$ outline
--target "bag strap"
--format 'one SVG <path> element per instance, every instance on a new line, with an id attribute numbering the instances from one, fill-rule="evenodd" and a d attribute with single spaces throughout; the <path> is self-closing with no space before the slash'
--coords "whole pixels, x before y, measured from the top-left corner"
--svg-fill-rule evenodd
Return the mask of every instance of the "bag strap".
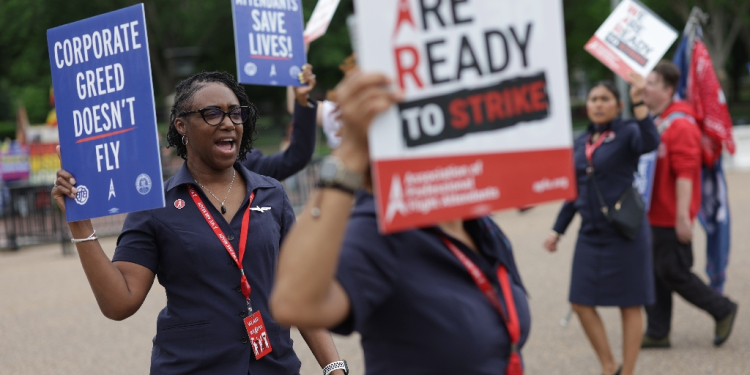
<path id="1" fill-rule="evenodd" d="M 594 185 L 595 191 L 601 206 L 601 210 L 605 217 L 609 223 L 610 220 L 608 213 L 609 208 L 606 204 L 604 200 L 599 187 L 597 181 L 595 177 L 595 171 L 592 166 L 589 170 L 590 171 L 589 176 L 592 181 Z"/>
<path id="2" fill-rule="evenodd" d="M 589 166 L 586 170 L 587 174 L 593 182 L 597 196 L 601 206 L 601 210 L 608 222 L 609 222 L 608 207 L 605 202 L 602 195 L 595 177 L 595 169 L 593 163 L 593 154 L 602 144 L 612 131 L 608 130 L 602 133 L 601 133 L 596 142 L 592 142 L 592 137 L 590 134 L 585 144 L 585 155 L 588 161 Z"/>

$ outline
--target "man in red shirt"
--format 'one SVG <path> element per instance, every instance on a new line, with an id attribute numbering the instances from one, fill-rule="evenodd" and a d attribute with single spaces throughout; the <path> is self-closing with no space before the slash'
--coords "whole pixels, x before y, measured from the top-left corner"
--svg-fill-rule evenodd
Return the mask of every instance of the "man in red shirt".
<path id="1" fill-rule="evenodd" d="M 714 345 L 718 346 L 724 343 L 730 334 L 737 311 L 737 304 L 717 293 L 690 271 L 693 263 L 692 243 L 692 225 L 701 204 L 701 132 L 693 117 L 692 107 L 682 101 L 672 101 L 680 75 L 678 67 L 671 62 L 661 61 L 648 76 L 643 101 L 649 108 L 661 135 L 661 142 L 658 151 L 652 199 L 649 216 L 652 231 L 656 292 L 656 303 L 646 307 L 648 326 L 642 342 L 642 348 L 670 347 L 669 336 L 672 311 L 672 291 L 676 292 L 686 300 L 711 315 L 716 321 Z"/>

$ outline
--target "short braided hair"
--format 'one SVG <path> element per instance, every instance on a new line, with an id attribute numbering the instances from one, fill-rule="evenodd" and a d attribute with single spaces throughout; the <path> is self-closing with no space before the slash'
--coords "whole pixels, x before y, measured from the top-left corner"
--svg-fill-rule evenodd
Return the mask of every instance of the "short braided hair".
<path id="1" fill-rule="evenodd" d="M 224 85 L 232 91 L 238 99 L 241 106 L 247 106 L 251 107 L 251 112 L 249 117 L 243 124 L 243 134 L 240 143 L 238 161 L 244 161 L 247 153 L 251 151 L 256 131 L 256 122 L 258 118 L 257 109 L 250 101 L 242 86 L 236 81 L 232 75 L 226 72 L 215 71 L 213 72 L 202 72 L 194 75 L 184 80 L 177 85 L 174 102 L 170 114 L 169 130 L 167 135 L 168 147 L 173 147 L 177 150 L 177 155 L 186 160 L 187 156 L 187 148 L 182 142 L 182 136 L 177 130 L 175 126 L 175 121 L 180 113 L 190 110 L 194 94 L 202 88 L 208 83 L 219 83 Z"/>

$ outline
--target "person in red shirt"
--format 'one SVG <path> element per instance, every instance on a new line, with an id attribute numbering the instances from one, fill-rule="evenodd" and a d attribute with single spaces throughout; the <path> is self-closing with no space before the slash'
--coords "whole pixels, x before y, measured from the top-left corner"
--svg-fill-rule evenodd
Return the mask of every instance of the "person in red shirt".
<path id="1" fill-rule="evenodd" d="M 686 102 L 673 100 L 680 74 L 678 67 L 671 62 L 661 61 L 647 77 L 643 100 L 655 118 L 655 123 L 661 135 L 661 143 L 658 150 L 652 199 L 649 214 L 652 233 L 656 291 L 656 303 L 646 307 L 648 325 L 642 341 L 642 348 L 670 347 L 669 335 L 672 311 L 672 291 L 676 292 L 686 300 L 711 315 L 716 321 L 714 345 L 719 346 L 725 342 L 731 332 L 738 305 L 709 287 L 690 270 L 693 264 L 692 243 L 692 225 L 701 204 L 701 132 L 693 116 L 692 108 Z"/>

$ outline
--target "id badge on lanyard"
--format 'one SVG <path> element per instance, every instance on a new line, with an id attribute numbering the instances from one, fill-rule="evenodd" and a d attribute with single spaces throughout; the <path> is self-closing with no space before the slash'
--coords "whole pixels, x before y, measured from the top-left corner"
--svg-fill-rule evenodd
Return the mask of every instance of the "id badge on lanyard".
<path id="1" fill-rule="evenodd" d="M 244 324 L 256 359 L 260 359 L 273 351 L 268 336 L 260 311 L 253 312 L 250 299 L 251 287 L 244 272 L 243 263 L 242 264 L 246 248 L 251 207 L 255 196 L 254 192 L 250 195 L 247 209 L 243 215 L 241 232 L 240 237 L 240 246 L 238 255 L 224 233 L 214 219 L 193 186 L 188 185 L 187 189 L 191 197 L 207 222 L 240 270 L 241 276 L 241 292 L 245 297 L 248 311 L 248 315 L 244 320 Z"/>
<path id="2" fill-rule="evenodd" d="M 479 289 L 502 318 L 507 328 L 510 340 L 510 353 L 507 366 L 505 370 L 505 375 L 523 375 L 523 368 L 518 350 L 518 346 L 521 336 L 521 328 L 510 283 L 510 279 L 507 270 L 504 265 L 499 265 L 497 271 L 497 276 L 506 305 L 507 309 L 507 314 L 503 311 L 502 306 L 496 292 L 485 275 L 477 265 L 463 253 L 443 234 L 439 234 L 443 242 L 446 246 L 466 269 Z"/>

